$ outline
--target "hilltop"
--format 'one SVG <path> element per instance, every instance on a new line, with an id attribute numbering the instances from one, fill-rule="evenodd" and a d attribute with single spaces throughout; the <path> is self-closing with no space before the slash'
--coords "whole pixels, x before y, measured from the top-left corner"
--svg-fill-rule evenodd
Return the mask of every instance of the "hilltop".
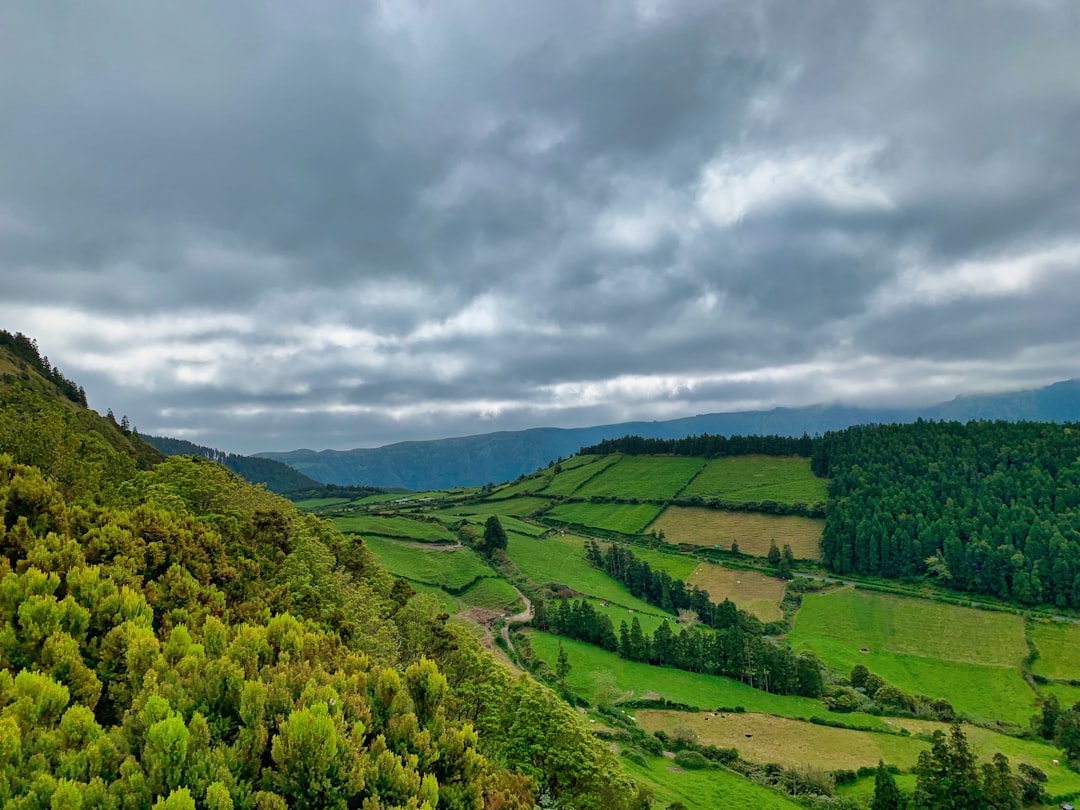
<path id="1" fill-rule="evenodd" d="M 343 451 L 306 449 L 287 452 L 263 452 L 254 455 L 280 461 L 322 483 L 400 487 L 420 491 L 511 480 L 553 461 L 573 455 L 582 447 L 628 435 L 669 440 L 699 434 L 800 436 L 821 434 L 859 424 L 908 423 L 921 419 L 964 421 L 975 419 L 993 419 L 1062 422 L 1080 420 L 1080 380 L 1073 379 L 1038 389 L 994 395 L 966 396 L 923 408 L 899 409 L 871 409 L 829 405 L 701 415 L 664 421 L 629 422 L 573 429 L 545 428 L 499 432 L 430 441 L 403 442 L 379 447 Z"/>

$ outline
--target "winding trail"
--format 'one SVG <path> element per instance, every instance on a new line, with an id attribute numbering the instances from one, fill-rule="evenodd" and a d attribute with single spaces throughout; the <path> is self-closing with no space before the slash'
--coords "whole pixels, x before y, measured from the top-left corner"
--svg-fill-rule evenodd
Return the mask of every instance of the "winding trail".
<path id="1" fill-rule="evenodd" d="M 512 616 L 507 617 L 505 623 L 501 629 L 501 635 L 506 644 L 508 649 L 516 656 L 516 651 L 513 646 L 510 635 L 509 628 L 510 624 L 524 623 L 530 621 L 533 617 L 534 611 L 532 602 L 516 587 L 512 586 L 525 605 L 524 610 Z"/>

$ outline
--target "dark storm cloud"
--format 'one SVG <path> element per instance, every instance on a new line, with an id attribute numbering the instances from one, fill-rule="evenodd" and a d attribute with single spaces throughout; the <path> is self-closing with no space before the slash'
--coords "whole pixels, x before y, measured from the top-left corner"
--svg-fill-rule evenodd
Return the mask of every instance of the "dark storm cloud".
<path id="1" fill-rule="evenodd" d="M 650 0 L 591 3 L 386 2 L 216 3 L 11 3 L 0 15 L 0 325 L 35 335 L 53 360 L 87 387 L 93 405 L 125 412 L 145 431 L 181 434 L 232 450 L 345 447 L 546 424 L 569 425 L 828 400 L 905 403 L 1076 377 L 1080 343 L 1070 318 L 1080 303 L 1080 8 L 1073 3 L 995 0 L 977 8 L 910 1 L 872 4 Z"/>

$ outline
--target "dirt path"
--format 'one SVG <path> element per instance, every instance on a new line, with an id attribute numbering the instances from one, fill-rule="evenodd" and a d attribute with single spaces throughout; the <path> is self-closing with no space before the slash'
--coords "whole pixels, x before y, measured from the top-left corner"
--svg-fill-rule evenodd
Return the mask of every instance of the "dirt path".
<path id="1" fill-rule="evenodd" d="M 525 605 L 525 609 L 517 614 L 507 617 L 506 622 L 501 629 L 501 635 L 509 650 L 516 655 L 510 635 L 509 628 L 510 624 L 523 623 L 530 621 L 534 614 L 532 602 L 515 586 L 514 589 Z"/>

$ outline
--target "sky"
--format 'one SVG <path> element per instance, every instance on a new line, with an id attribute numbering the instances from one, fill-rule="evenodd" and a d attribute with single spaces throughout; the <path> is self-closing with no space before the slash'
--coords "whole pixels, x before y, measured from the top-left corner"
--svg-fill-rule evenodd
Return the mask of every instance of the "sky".
<path id="1" fill-rule="evenodd" d="M 152 3 L 13 0 L 0 6 L 0 328 L 27 333 L 65 374 L 85 386 L 92 408 L 126 414 L 141 432 L 185 438 L 233 452 L 356 447 L 539 426 L 574 426 L 815 403 L 913 406 L 971 393 L 1034 387 L 1080 374 L 1080 3 L 1048 0 L 842 2 L 678 0 L 444 0 L 391 2 L 158 0 Z"/>

